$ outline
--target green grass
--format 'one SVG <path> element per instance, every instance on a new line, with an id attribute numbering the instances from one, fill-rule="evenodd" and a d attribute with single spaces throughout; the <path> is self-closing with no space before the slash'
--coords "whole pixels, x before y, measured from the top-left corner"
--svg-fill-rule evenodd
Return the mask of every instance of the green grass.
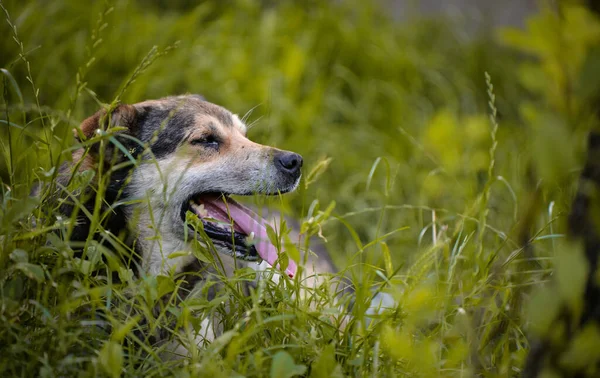
<path id="1" fill-rule="evenodd" d="M 380 8 L 363 1 L 329 2 L 205 1 L 194 7 L 184 2 L 103 2 L 3 0 L 0 27 L 0 89 L 0 175 L 2 179 L 0 214 L 0 376 L 295 376 L 518 376 L 529 350 L 531 336 L 545 334 L 562 299 L 577 309 L 585 267 L 564 257 L 567 251 L 580 251 L 565 241 L 565 220 L 583 159 L 585 134 L 597 124 L 594 115 L 598 91 L 597 70 L 600 22 L 582 7 L 564 6 L 560 15 L 545 9 L 528 21 L 527 30 L 488 30 L 475 37 L 449 21 L 419 19 L 401 25 L 391 21 Z M 219 279 L 227 283 L 212 302 L 203 292 L 178 304 L 175 295 L 180 276 L 136 277 L 119 256 L 90 240 L 82 246 L 67 241 L 74 219 L 61 219 L 48 189 L 40 199 L 28 197 L 35 180 L 52 189 L 60 160 L 66 158 L 73 143 L 70 130 L 105 104 L 128 103 L 186 92 L 199 93 L 249 119 L 251 139 L 301 153 L 305 159 L 304 179 L 298 192 L 278 198 L 255 199 L 299 219 L 306 234 L 323 238 L 338 267 L 357 287 L 348 319 L 328 285 L 309 289 L 304 300 L 294 295 L 303 284 L 295 280 L 265 281 L 247 298 L 237 284 L 253 277 L 247 269 Z M 202 315 L 219 313 L 226 331 L 216 342 L 195 349 L 192 359 L 163 360 L 164 345 L 156 344 L 152 336 L 161 331 L 180 338 L 173 325 L 197 327 Z M 364 312 L 376 291 L 389 292 L 400 305 L 367 323 Z M 118 238 L 103 232 L 101 208 L 88 215 L 98 226 L 93 230 L 121 249 Z M 65 190 L 72 193 L 88 184 L 91 177 L 81 174 Z M 555 255 L 563 262 L 556 285 L 552 287 Z M 192 253 L 215 264 L 216 256 L 199 248 Z M 110 133 L 97 139 L 108 143 Z"/>

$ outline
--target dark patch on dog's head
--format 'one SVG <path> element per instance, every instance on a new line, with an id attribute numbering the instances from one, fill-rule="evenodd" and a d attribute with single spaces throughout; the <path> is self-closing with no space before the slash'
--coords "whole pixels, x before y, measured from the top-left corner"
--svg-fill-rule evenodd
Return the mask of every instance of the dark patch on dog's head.
<path id="1" fill-rule="evenodd" d="M 141 127 L 139 138 L 142 142 L 150 144 L 152 153 L 158 159 L 174 152 L 184 139 L 188 129 L 193 125 L 194 119 L 194 115 L 189 109 L 178 109 L 175 107 L 158 108 L 153 106 L 143 106 L 138 113 L 138 118 L 137 122 Z"/>
<path id="2" fill-rule="evenodd" d="M 99 111 L 83 121 L 79 129 L 75 129 L 75 136 L 77 140 L 82 141 L 94 137 L 98 129 L 105 130 L 110 127 L 120 126 L 126 128 L 115 136 L 133 157 L 143 150 L 142 145 L 150 145 L 153 155 L 158 159 L 174 152 L 185 138 L 188 129 L 194 125 L 195 115 L 204 114 L 214 117 L 225 126 L 233 127 L 233 120 L 231 114 L 223 109 L 205 101 L 201 95 L 186 95 L 188 96 L 169 97 L 164 99 L 145 102 L 138 105 L 118 105 L 108 116 L 105 109 Z M 93 144 L 89 152 L 95 155 L 99 152 L 99 144 Z M 105 155 L 112 159 L 113 148 L 107 144 Z M 118 135 L 128 135 L 124 138 Z"/>
<path id="3" fill-rule="evenodd" d="M 207 113 L 209 114 L 213 113 L 211 114 L 216 118 L 218 119 L 220 123 L 227 127 L 233 127 L 233 120 L 231 114 L 227 112 L 219 111 L 212 111 Z"/>
<path id="4" fill-rule="evenodd" d="M 225 127 L 234 127 L 234 122 L 231 113 L 220 107 L 205 101 L 203 97 L 198 95 L 187 95 L 149 101 L 136 105 L 137 111 L 137 117 L 136 124 L 139 125 L 138 138 L 144 143 L 149 144 L 153 154 L 158 159 L 173 153 L 185 139 L 188 132 L 195 124 L 198 115 L 205 115 L 214 118 Z"/>

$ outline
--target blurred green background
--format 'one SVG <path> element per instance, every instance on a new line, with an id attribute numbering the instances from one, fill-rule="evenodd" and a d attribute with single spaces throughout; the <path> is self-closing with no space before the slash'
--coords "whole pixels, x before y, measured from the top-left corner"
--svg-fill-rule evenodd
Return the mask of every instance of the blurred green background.
<path id="1" fill-rule="evenodd" d="M 0 23 L 0 63 L 11 75 L 4 75 L 3 117 L 25 121 L 27 133 L 12 133 L 12 149 L 19 152 L 11 163 L 6 122 L 2 126 L 3 157 L 0 161 L 3 182 L 16 184 L 15 190 L 26 193 L 37 167 L 49 168 L 48 148 L 30 134 L 46 137 L 50 129 L 54 157 L 60 152 L 63 133 L 116 97 L 137 65 L 150 53 L 153 63 L 125 90 L 121 101 L 132 102 L 186 92 L 199 93 L 241 115 L 251 111 L 248 122 L 254 124 L 249 134 L 255 140 L 299 152 L 306 158 L 306 172 L 330 157 L 328 169 L 304 191 L 286 197 L 285 208 L 299 218 L 315 198 L 324 207 L 335 200 L 337 215 L 361 212 L 347 219 L 364 242 L 402 226 L 411 226 L 411 231 L 394 234 L 389 241 L 398 262 L 417 252 L 417 234 L 431 223 L 431 211 L 397 208 L 384 212 L 363 210 L 385 206 L 425 206 L 442 209 L 441 218 L 467 213 L 487 181 L 492 127 L 484 72 L 490 73 L 497 111 L 498 141 L 493 175 L 504 178 L 494 185 L 489 202 L 491 225 L 509 233 L 515 225 L 515 217 L 527 204 L 526 193 L 541 182 L 548 203 L 555 200 L 558 211 L 564 209 L 564 192 L 580 164 L 584 135 L 591 126 L 597 98 L 600 25 L 596 16 L 583 3 L 563 2 L 561 8 L 541 3 L 534 13 L 514 16 L 517 27 L 506 28 L 493 23 L 469 22 L 469 7 L 462 10 L 463 17 L 452 18 L 439 11 L 432 17 L 414 11 L 391 17 L 393 6 L 361 1 L 178 1 L 103 1 L 2 1 L 11 19 Z M 353 250 L 353 242 L 340 223 L 331 222 L 326 236 L 336 257 Z M 22 94 L 22 101 L 11 82 L 13 78 Z"/>
<path id="2" fill-rule="evenodd" d="M 600 95 L 600 22 L 594 2 L 573 1 L 523 2 L 506 2 L 464 1 L 450 13 L 448 2 L 418 2 L 225 0 L 221 1 L 40 1 L 0 0 L 4 11 L 0 16 L 0 173 L 3 197 L 2 230 L 26 250 L 31 226 L 13 227 L 24 215 L 15 210 L 36 179 L 44 179 L 71 142 L 69 130 L 101 107 L 117 98 L 130 103 L 187 92 L 198 93 L 240 115 L 248 115 L 251 139 L 301 153 L 305 160 L 305 181 L 298 192 L 283 197 L 282 210 L 301 220 L 317 202 L 322 210 L 335 202 L 333 217 L 322 225 L 328 248 L 340 268 L 348 265 L 352 256 L 380 265 L 389 250 L 385 279 L 394 276 L 408 292 L 432 276 L 435 288 L 425 293 L 440 306 L 439 328 L 431 327 L 421 350 L 412 346 L 409 334 L 423 331 L 419 320 L 403 334 L 384 332 L 383 342 L 394 359 L 429 367 L 422 351 L 442 341 L 460 346 L 430 360 L 439 368 L 470 359 L 470 366 L 505 376 L 522 366 L 528 347 L 524 334 L 528 324 L 521 305 L 529 302 L 529 288 L 549 281 L 552 271 L 551 257 L 572 247 L 559 243 L 585 154 L 585 137 L 597 125 Z M 577 277 L 584 277 L 585 266 L 563 264 L 562 295 L 577 296 Z M 530 315 L 542 333 L 553 314 L 542 305 Z M 463 340 L 445 333 L 452 325 L 462 329 L 461 313 L 472 317 Z M 36 259 L 47 264 L 43 231 L 36 230 Z M 311 362 L 316 349 L 308 345 L 299 359 Z M 424 303 L 418 291 L 411 304 L 418 307 Z M 22 253 L 10 257 L 20 270 Z M 23 302 L 37 311 L 24 293 Z M 7 263 L 9 249 L 0 258 Z M 42 311 L 38 323 L 46 322 Z"/>

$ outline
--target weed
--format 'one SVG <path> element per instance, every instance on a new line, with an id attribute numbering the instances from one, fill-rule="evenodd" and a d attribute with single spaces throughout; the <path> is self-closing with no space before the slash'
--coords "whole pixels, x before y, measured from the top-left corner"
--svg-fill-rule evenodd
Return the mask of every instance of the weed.
<path id="1" fill-rule="evenodd" d="M 0 26 L 1 75 L 0 158 L 0 376 L 299 376 L 517 376 L 530 349 L 528 334 L 545 335 L 564 303 L 577 310 L 589 281 L 583 259 L 568 259 L 565 223 L 585 149 L 583 140 L 594 124 L 598 83 L 592 80 L 600 23 L 587 9 L 566 4 L 559 13 L 545 10 L 532 17 L 525 31 L 511 29 L 463 41 L 457 24 L 441 19 L 398 24 L 376 6 L 360 0 L 341 2 L 243 1 L 187 3 L 123 1 L 93 4 L 76 1 L 31 2 L 0 0 L 4 18 Z M 107 128 L 88 140 L 74 141 L 70 131 L 99 108 L 186 92 L 198 93 L 244 116 L 252 139 L 302 153 L 308 166 L 298 192 L 284 196 L 246 199 L 260 208 L 274 207 L 300 221 L 301 243 L 289 239 L 289 227 L 283 220 L 271 234 L 295 254 L 311 248 L 310 239 L 323 241 L 341 271 L 319 286 L 298 279 L 262 280 L 248 293 L 242 289 L 257 274 L 245 268 L 227 276 L 217 253 L 195 241 L 188 253 L 212 267 L 211 283 L 195 289 L 185 287 L 186 277 L 171 272 L 156 277 L 137 270 L 134 253 L 120 236 L 108 231 L 108 210 L 100 199 L 90 208 L 82 207 L 80 192 L 105 193 L 110 173 L 123 167 L 106 163 L 98 171 L 73 174 L 65 185 L 59 185 L 60 165 L 76 147 L 87 149 L 94 143 L 126 150 L 115 137 L 117 129 Z M 223 331 L 213 342 L 195 344 L 195 334 L 206 330 L 205 318 L 215 319 Z M 78 217 L 87 217 L 92 225 L 84 243 L 69 240 Z M 185 345 L 192 355 L 186 358 L 173 358 L 169 341 Z M 394 308 L 372 310 L 382 292 L 396 300 Z M 355 289 L 351 296 L 333 283 L 342 275 Z M 61 198 L 76 209 L 70 218 L 60 212 Z M 564 263 L 552 287 L 555 254 Z M 592 346 L 593 329 L 576 345 Z M 184 299 L 177 296 L 180 290 L 196 291 Z M 116 206 L 125 206 L 131 200 L 120 198 Z M 139 164 L 132 154 L 125 165 Z M 162 244 L 160 232 L 152 240 Z M 558 286 L 558 296 L 547 295 Z"/>

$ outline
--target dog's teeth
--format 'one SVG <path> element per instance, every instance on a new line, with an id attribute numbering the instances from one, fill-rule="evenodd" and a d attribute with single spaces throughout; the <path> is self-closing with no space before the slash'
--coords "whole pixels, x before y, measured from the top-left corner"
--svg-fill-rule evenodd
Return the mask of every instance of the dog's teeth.
<path id="1" fill-rule="evenodd" d="M 199 214 L 203 217 L 207 217 L 208 216 L 208 212 L 205 208 L 203 204 L 200 204 L 198 207 Z"/>
<path id="2" fill-rule="evenodd" d="M 255 234 L 256 233 L 252 232 L 246 237 L 245 242 L 247 246 L 251 246 L 255 244 Z"/>
<path id="3" fill-rule="evenodd" d="M 208 216 L 208 211 L 205 209 L 204 204 L 202 204 L 198 205 L 198 204 L 192 201 L 190 201 L 190 206 L 198 216 L 203 217 L 203 218 Z"/>

